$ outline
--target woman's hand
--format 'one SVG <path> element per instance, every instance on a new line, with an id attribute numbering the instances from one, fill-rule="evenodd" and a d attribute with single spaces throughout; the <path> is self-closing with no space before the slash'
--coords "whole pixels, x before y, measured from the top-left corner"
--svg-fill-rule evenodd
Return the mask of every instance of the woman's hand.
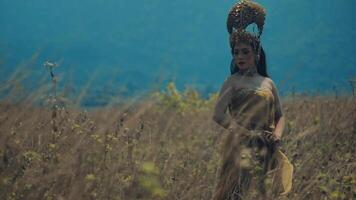
<path id="1" fill-rule="evenodd" d="M 263 136 L 267 142 L 269 144 L 273 147 L 278 147 L 280 144 L 280 138 L 271 132 L 269 131 L 264 130 L 266 131 L 263 131 Z"/>

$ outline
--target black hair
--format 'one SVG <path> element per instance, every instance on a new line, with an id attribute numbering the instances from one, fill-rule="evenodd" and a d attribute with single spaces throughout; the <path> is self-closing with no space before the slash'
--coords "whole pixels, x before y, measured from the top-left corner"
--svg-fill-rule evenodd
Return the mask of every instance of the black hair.
<path id="1" fill-rule="evenodd" d="M 257 73 L 262 76 L 267 77 L 269 77 L 267 73 L 267 66 L 265 53 L 261 45 L 260 56 L 260 57 L 257 64 Z M 233 58 L 230 65 L 230 69 L 231 75 L 237 73 L 239 70 L 238 66 L 235 65 L 234 59 Z"/>

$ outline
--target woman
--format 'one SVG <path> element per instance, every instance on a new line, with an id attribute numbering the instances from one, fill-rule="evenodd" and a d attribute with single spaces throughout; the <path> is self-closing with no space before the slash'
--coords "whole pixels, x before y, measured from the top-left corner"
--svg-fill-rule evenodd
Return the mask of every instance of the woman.
<path id="1" fill-rule="evenodd" d="M 219 97 L 215 107 L 213 119 L 220 125 L 230 131 L 224 144 L 223 155 L 223 162 L 220 171 L 220 179 L 218 183 L 213 200 L 252 199 L 268 199 L 269 193 L 266 182 L 267 173 L 272 167 L 272 158 L 278 147 L 281 136 L 284 128 L 285 120 L 283 115 L 282 108 L 277 89 L 273 81 L 268 76 L 266 70 L 266 62 L 264 52 L 260 44 L 259 38 L 262 32 L 265 13 L 263 8 L 259 5 L 250 1 L 243 1 L 234 6 L 229 14 L 228 21 L 228 28 L 230 35 L 230 43 L 233 60 L 231 66 L 231 71 L 232 75 L 225 81 L 221 89 Z M 250 23 L 256 23 L 259 29 L 259 34 L 256 36 L 244 30 Z"/>

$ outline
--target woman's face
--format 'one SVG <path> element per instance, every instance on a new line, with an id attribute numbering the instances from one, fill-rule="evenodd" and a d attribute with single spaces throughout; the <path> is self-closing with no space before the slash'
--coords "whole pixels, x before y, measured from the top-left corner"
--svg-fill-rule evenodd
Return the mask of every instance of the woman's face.
<path id="1" fill-rule="evenodd" d="M 242 43 L 238 43 L 234 48 L 234 57 L 235 65 L 239 67 L 240 70 L 244 70 L 250 68 L 250 67 L 254 67 L 256 66 L 255 61 L 255 56 L 256 56 L 251 46 L 247 44 Z"/>

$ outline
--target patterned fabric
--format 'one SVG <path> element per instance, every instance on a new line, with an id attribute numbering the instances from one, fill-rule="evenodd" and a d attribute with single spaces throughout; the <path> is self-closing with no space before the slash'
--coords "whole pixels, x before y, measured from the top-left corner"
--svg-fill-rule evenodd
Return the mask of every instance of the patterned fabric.
<path id="1" fill-rule="evenodd" d="M 220 91 L 219 97 L 215 105 L 214 118 L 220 125 L 227 125 L 232 120 L 231 117 L 234 117 L 236 121 L 250 129 L 249 127 L 255 127 L 252 123 L 262 123 L 261 119 L 254 119 L 253 116 L 256 118 L 269 118 L 264 120 L 264 127 L 270 129 L 274 129 L 274 122 L 277 122 L 282 115 L 283 115 L 282 108 L 277 89 L 271 79 L 267 78 L 250 77 L 252 78 L 249 80 L 256 79 L 256 81 L 250 81 L 243 83 L 239 80 L 243 78 L 251 78 L 249 77 L 242 77 L 236 74 L 229 77 L 224 83 Z M 228 115 L 227 111 L 228 107 L 230 112 Z M 249 118 L 243 118 L 244 114 Z M 259 106 L 255 106 L 256 103 Z M 238 115 L 242 113 L 242 116 Z"/>
<path id="2" fill-rule="evenodd" d="M 231 99 L 229 103 L 229 110 L 230 114 L 235 121 L 242 126 L 250 130 L 258 129 L 272 131 L 276 127 L 274 126 L 275 112 L 274 112 L 276 104 L 274 103 L 275 99 L 271 91 L 266 89 L 260 88 L 253 89 L 243 88 L 238 88 L 240 89 L 235 89 L 232 93 Z"/>
<path id="3" fill-rule="evenodd" d="M 267 176 L 267 173 L 270 168 L 271 163 L 272 151 L 269 149 L 268 144 L 265 140 L 260 131 L 255 131 L 244 134 L 240 134 L 230 133 L 224 142 L 223 161 L 220 171 L 220 178 L 215 195 L 214 200 L 229 200 L 252 199 L 256 199 L 260 198 L 265 199 L 269 196 L 273 196 L 270 189 L 269 189 L 272 182 L 272 178 Z"/>

